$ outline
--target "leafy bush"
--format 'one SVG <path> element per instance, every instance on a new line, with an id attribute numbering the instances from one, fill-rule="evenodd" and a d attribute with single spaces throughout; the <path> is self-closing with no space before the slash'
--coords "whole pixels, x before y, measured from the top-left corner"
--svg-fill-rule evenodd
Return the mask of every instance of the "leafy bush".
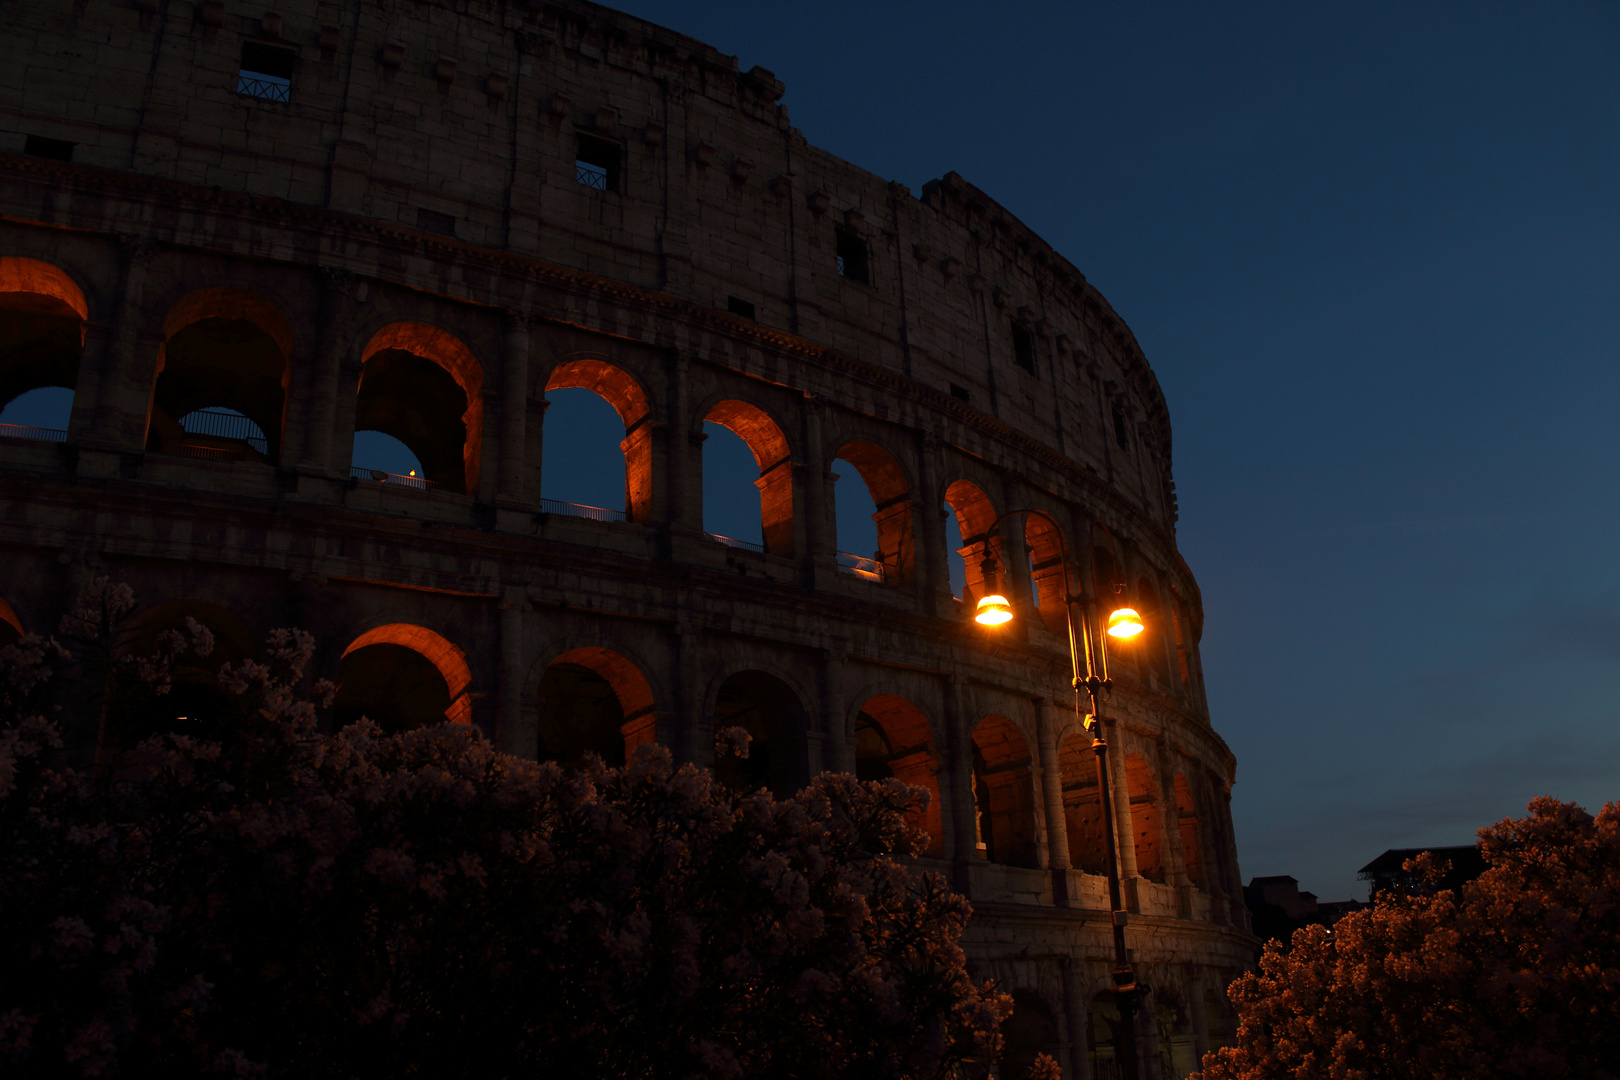
<path id="1" fill-rule="evenodd" d="M 907 867 L 925 839 L 909 822 L 921 791 L 827 774 L 790 799 L 732 791 L 657 747 L 640 747 L 627 767 L 568 770 L 500 754 L 473 728 L 448 724 L 391 734 L 366 721 L 326 734 L 319 721 L 333 688 L 305 680 L 313 639 L 298 631 L 275 631 L 265 657 L 220 670 L 232 713 L 213 739 L 158 735 L 89 773 L 64 764 L 62 729 L 85 730 L 85 718 L 52 709 L 53 670 L 77 665 L 113 687 L 102 716 L 133 715 L 131 695 L 164 695 L 183 655 L 208 652 L 206 628 L 166 632 L 153 655 L 119 658 L 109 646 L 118 617 L 134 605 L 127 590 L 100 581 L 63 628 L 71 648 L 30 636 L 0 652 L 0 1069 L 9 1077 L 218 1074 L 317 1077 L 695 1076 L 910 1077 L 983 1075 L 1010 999 L 968 979 L 958 941 L 970 908 L 937 877 Z"/>

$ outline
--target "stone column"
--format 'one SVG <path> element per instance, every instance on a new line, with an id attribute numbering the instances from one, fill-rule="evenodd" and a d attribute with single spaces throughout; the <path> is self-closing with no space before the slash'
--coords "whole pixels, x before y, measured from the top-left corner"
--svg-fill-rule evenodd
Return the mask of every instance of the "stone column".
<path id="1" fill-rule="evenodd" d="M 511 506 L 523 506 L 529 503 L 525 489 L 526 428 L 529 390 L 529 366 L 531 343 L 527 316 L 520 312 L 510 311 L 505 314 L 499 456 L 497 476 L 497 502 Z"/>
<path id="2" fill-rule="evenodd" d="M 919 511 L 914 519 L 918 534 L 917 547 L 919 563 L 917 578 L 919 609 L 925 616 L 946 617 L 953 611 L 947 562 L 944 515 L 941 507 L 943 496 L 939 483 L 938 440 L 925 432 L 917 431 L 918 493 L 914 501 Z"/>
<path id="3" fill-rule="evenodd" d="M 1121 738 L 1122 724 L 1110 718 L 1106 723 L 1111 779 L 1114 791 L 1114 806 L 1116 821 L 1116 842 L 1118 848 L 1123 901 L 1130 912 L 1139 910 L 1137 882 L 1139 877 L 1136 859 L 1135 838 L 1125 760 L 1125 750 Z"/>
<path id="4" fill-rule="evenodd" d="M 522 586 L 509 586 L 504 590 L 500 605 L 500 654 L 497 678 L 497 744 L 503 752 L 530 759 L 537 757 L 538 747 L 536 722 L 526 722 L 521 705 L 524 675 L 523 614 L 528 607 L 526 591 Z"/>
<path id="5" fill-rule="evenodd" d="M 312 366 L 307 380 L 302 443 L 297 471 L 319 475 L 347 473 L 347 462 L 339 471 L 332 458 L 333 436 L 343 362 L 353 346 L 350 340 L 352 319 L 351 302 L 352 274 L 336 268 L 322 268 L 320 336 L 312 352 Z"/>
<path id="6" fill-rule="evenodd" d="M 814 395 L 805 393 L 802 405 L 801 449 L 797 459 L 804 465 L 794 476 L 803 492 L 804 528 L 800 531 L 805 541 L 799 564 L 803 569 L 803 583 L 808 587 L 817 587 L 819 574 L 823 582 L 827 573 L 836 573 L 836 532 L 831 511 L 834 500 L 828 484 L 830 462 L 826 459 L 823 441 L 821 401 Z"/>
<path id="7" fill-rule="evenodd" d="M 666 367 L 668 391 L 667 397 L 668 461 L 665 474 L 667 519 L 670 530 L 677 533 L 701 534 L 703 528 L 702 511 L 703 500 L 701 466 L 702 430 L 694 432 L 689 402 L 689 362 L 675 350 L 669 350 Z"/>
<path id="8" fill-rule="evenodd" d="M 156 249 L 150 242 L 131 238 L 124 242 L 122 288 L 116 316 L 99 364 L 93 424 L 83 445 L 134 454 L 144 449 L 147 420 L 157 370 L 156 355 L 147 355 L 142 345 L 161 345 L 161 341 L 142 342 L 144 284 Z"/>
<path id="9" fill-rule="evenodd" d="M 946 782 L 941 786 L 950 792 L 950 816 L 953 843 L 950 852 L 953 863 L 954 889 L 965 894 L 970 892 L 968 868 L 977 857 L 975 846 L 975 806 L 972 788 L 972 755 L 971 738 L 961 699 L 961 680 L 956 676 L 946 676 L 944 691 L 944 716 L 948 743 L 947 754 Z"/>
<path id="10" fill-rule="evenodd" d="M 1089 1047 L 1089 997 L 1084 962 L 1066 956 L 1061 963 L 1065 1006 L 1070 1034 L 1069 1057 L 1066 1074 L 1073 1080 L 1092 1080 Z"/>
<path id="11" fill-rule="evenodd" d="M 1202 970 L 1194 969 L 1195 973 L 1187 979 L 1188 1010 L 1193 1036 L 1196 1061 L 1200 1069 L 1204 1055 L 1210 1051 L 1208 1018 L 1206 1012 L 1204 999 L 1205 981 Z"/>
<path id="12" fill-rule="evenodd" d="M 1034 701 L 1045 811 L 1049 868 L 1066 881 L 1066 872 L 1071 865 L 1062 795 L 1062 782 L 1052 704 L 1046 699 L 1037 697 Z M 1054 882 L 1054 894 L 1058 894 L 1057 882 Z"/>
<path id="13" fill-rule="evenodd" d="M 704 689 L 697 666 L 699 639 L 698 627 L 677 622 L 672 628 L 674 639 L 676 711 L 678 715 L 678 727 L 674 737 L 674 753 L 677 761 L 691 761 L 704 766 L 711 765 L 713 760 L 713 724 L 704 707 Z"/>
<path id="14" fill-rule="evenodd" d="M 821 654 L 819 677 L 820 716 L 824 735 L 821 765 L 825 770 L 854 773 L 855 763 L 844 723 L 846 707 L 843 694 L 843 678 L 844 656 L 840 650 L 824 650 Z"/>

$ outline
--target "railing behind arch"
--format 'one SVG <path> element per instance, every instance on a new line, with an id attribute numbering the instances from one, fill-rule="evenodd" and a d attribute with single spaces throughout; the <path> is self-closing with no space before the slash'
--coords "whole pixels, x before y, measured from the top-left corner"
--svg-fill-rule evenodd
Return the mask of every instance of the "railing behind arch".
<path id="1" fill-rule="evenodd" d="M 67 434 L 66 430 L 42 428 L 23 425 L 0 423 L 0 437 L 8 437 L 51 442 L 65 442 Z"/>
<path id="2" fill-rule="evenodd" d="M 841 551 L 837 553 L 837 561 L 840 571 L 880 583 L 885 580 L 883 564 L 874 559 Z"/>
<path id="3" fill-rule="evenodd" d="M 602 522 L 623 522 L 629 520 L 625 512 L 587 505 L 542 498 L 541 503 L 542 513 L 580 517 Z"/>

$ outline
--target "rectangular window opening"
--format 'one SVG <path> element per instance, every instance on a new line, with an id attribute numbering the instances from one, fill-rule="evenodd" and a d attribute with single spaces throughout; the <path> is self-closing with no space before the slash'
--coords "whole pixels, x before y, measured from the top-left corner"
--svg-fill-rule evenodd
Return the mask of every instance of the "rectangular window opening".
<path id="1" fill-rule="evenodd" d="M 32 135 L 27 135 L 25 141 L 25 154 L 62 161 L 71 161 L 76 144 L 72 142 Z"/>
<path id="2" fill-rule="evenodd" d="M 1032 374 L 1036 373 L 1035 351 L 1033 338 L 1029 330 L 1015 322 L 1012 326 L 1012 335 L 1016 364 Z"/>
<path id="3" fill-rule="evenodd" d="M 417 215 L 417 228 L 451 237 L 456 235 L 456 220 L 453 216 L 423 208 L 418 208 Z"/>
<path id="4" fill-rule="evenodd" d="M 951 383 L 949 387 L 951 395 L 964 402 L 970 402 L 971 399 L 970 392 L 967 388 L 955 383 Z"/>
<path id="5" fill-rule="evenodd" d="M 870 284 L 868 261 L 868 248 L 864 239 L 852 232 L 842 229 L 836 229 L 836 255 L 837 269 L 840 276 L 864 284 Z"/>
<path id="6" fill-rule="evenodd" d="M 756 306 L 752 303 L 732 295 L 728 299 L 728 312 L 750 320 L 756 320 Z"/>
<path id="7" fill-rule="evenodd" d="M 1117 444 L 1121 449 L 1128 450 L 1130 446 L 1130 441 L 1126 418 L 1123 411 L 1116 408 L 1113 412 L 1113 422 Z"/>
<path id="8" fill-rule="evenodd" d="M 237 89 L 237 94 L 267 101 L 285 103 L 290 100 L 290 80 L 293 70 L 295 55 L 290 49 L 250 41 L 243 43 Z"/>
<path id="9" fill-rule="evenodd" d="M 621 159 L 620 146 L 615 142 L 579 132 L 576 156 L 576 179 L 578 183 L 594 190 L 616 192 L 620 191 Z"/>

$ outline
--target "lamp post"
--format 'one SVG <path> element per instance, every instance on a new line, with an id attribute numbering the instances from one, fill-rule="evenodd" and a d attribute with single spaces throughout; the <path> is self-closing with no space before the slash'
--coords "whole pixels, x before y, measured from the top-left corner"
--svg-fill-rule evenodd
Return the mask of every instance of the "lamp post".
<path id="1" fill-rule="evenodd" d="M 1021 514 L 1035 514 L 1049 522 L 1059 540 L 1073 687 L 1077 710 L 1093 740 L 1100 801 L 1103 816 L 1107 872 L 1115 962 L 1113 973 L 1115 995 L 1124 1035 L 1119 1049 L 1122 1080 L 1139 1080 L 1135 1016 L 1147 987 L 1138 985 L 1127 954 L 1124 931 L 1128 916 L 1122 901 L 1115 813 L 1107 756 L 1108 750 L 1101 714 L 1102 704 L 1112 685 L 1107 671 L 1106 636 L 1127 639 L 1141 633 L 1145 628 L 1137 611 L 1125 605 L 1123 595 L 1109 616 L 1105 633 L 1094 633 L 1093 600 L 1075 593 L 1070 580 L 1068 546 L 1058 522 L 1043 511 L 1031 508 L 1009 511 L 999 516 L 986 532 L 986 555 L 982 567 L 987 594 L 978 601 L 975 620 L 985 626 L 1001 626 L 1013 619 L 1012 605 L 995 587 L 997 566 L 989 541 L 1003 520 Z M 1114 584 L 1116 595 L 1122 590 L 1118 583 Z"/>

